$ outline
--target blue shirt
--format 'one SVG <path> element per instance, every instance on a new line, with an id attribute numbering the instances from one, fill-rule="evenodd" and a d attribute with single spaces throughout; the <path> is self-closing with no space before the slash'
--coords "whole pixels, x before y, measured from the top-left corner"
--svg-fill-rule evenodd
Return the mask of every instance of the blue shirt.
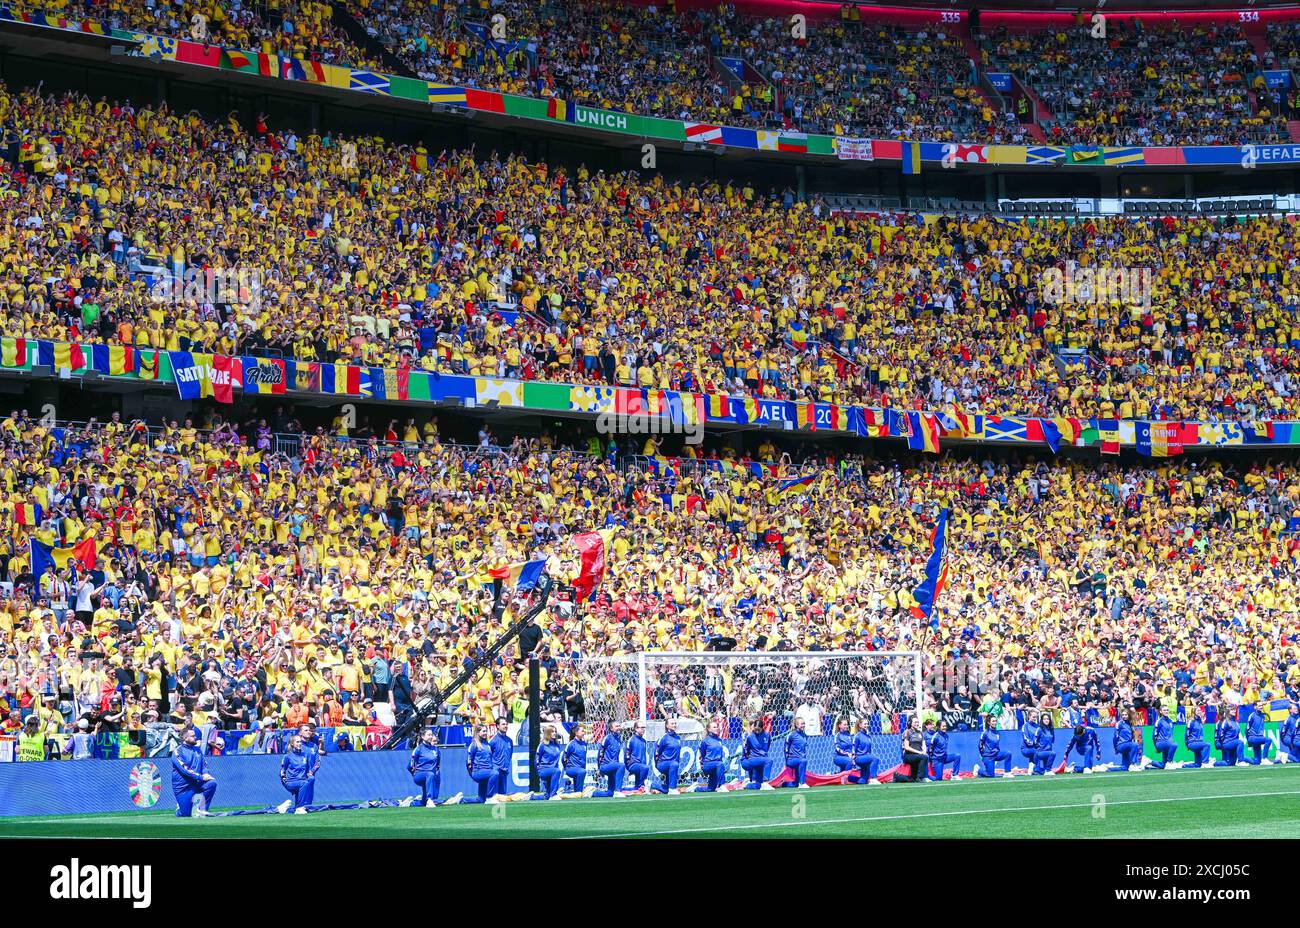
<path id="1" fill-rule="evenodd" d="M 1072 735 L 1066 750 L 1067 755 L 1076 750 L 1083 754 L 1090 750 L 1100 752 L 1099 736 L 1095 730 L 1089 727 L 1084 729 L 1082 735 Z"/>
<path id="2" fill-rule="evenodd" d="M 722 762 L 725 757 L 725 746 L 722 740 L 710 732 L 702 741 L 700 751 L 700 760 L 701 764 Z"/>
<path id="3" fill-rule="evenodd" d="M 979 742 L 979 752 L 982 757 L 995 757 L 1001 752 L 1000 741 L 1000 733 L 997 729 L 991 728 L 986 728 L 982 733 Z"/>
<path id="4" fill-rule="evenodd" d="M 1187 725 L 1185 732 L 1185 743 L 1190 744 L 1196 742 L 1204 743 L 1203 722 L 1197 718 L 1193 718 Z"/>
<path id="5" fill-rule="evenodd" d="M 648 757 L 648 746 L 643 736 L 634 733 L 629 739 L 626 749 L 626 762 L 628 766 L 645 765 Z"/>
<path id="6" fill-rule="evenodd" d="M 313 756 L 302 749 L 288 751 L 283 757 L 280 772 L 281 779 L 287 781 L 306 780 L 314 773 L 312 766 Z"/>
<path id="7" fill-rule="evenodd" d="M 420 743 L 412 752 L 411 759 L 408 769 L 413 773 L 431 773 L 436 774 L 440 772 L 441 755 L 438 747 Z"/>
<path id="8" fill-rule="evenodd" d="M 509 737 L 501 733 L 497 732 L 490 741 L 489 745 L 494 766 L 499 770 L 505 770 L 509 768 L 514 748 L 514 743 Z"/>
<path id="9" fill-rule="evenodd" d="M 855 734 L 853 742 L 854 757 L 867 756 L 871 755 L 872 747 L 871 735 L 866 732 L 860 731 Z"/>
<path id="10" fill-rule="evenodd" d="M 1120 721 L 1116 727 L 1113 740 L 1114 747 L 1117 749 L 1122 745 L 1131 744 L 1134 739 L 1134 733 L 1132 725 L 1127 721 Z"/>
<path id="11" fill-rule="evenodd" d="M 766 758 L 770 745 L 770 736 L 764 732 L 755 733 L 751 731 L 745 740 L 742 753 L 743 759 Z"/>
<path id="12" fill-rule="evenodd" d="M 553 742 L 544 742 L 539 746 L 536 756 L 536 760 L 538 768 L 553 768 L 557 766 L 559 761 L 562 750 L 559 745 Z"/>
<path id="13" fill-rule="evenodd" d="M 1173 729 L 1173 722 L 1163 715 L 1157 718 L 1153 734 L 1153 741 L 1158 742 L 1167 741 L 1171 740 Z"/>
<path id="14" fill-rule="evenodd" d="M 1230 718 L 1226 718 L 1222 721 L 1216 723 L 1215 730 L 1215 744 L 1220 746 L 1225 743 L 1230 741 L 1239 740 L 1240 736 L 1240 728 L 1236 721 Z"/>
<path id="15" fill-rule="evenodd" d="M 563 764 L 566 769 L 584 770 L 586 766 L 587 743 L 574 737 L 566 746 L 563 752 Z"/>
<path id="16" fill-rule="evenodd" d="M 495 769 L 492 759 L 492 752 L 489 746 L 480 742 L 471 742 L 467 752 L 467 766 L 471 773 L 491 771 Z"/>
<path id="17" fill-rule="evenodd" d="M 617 734 L 611 731 L 606 735 L 601 744 L 598 762 L 599 766 L 610 766 L 619 764 L 622 751 L 622 743 Z"/>
<path id="18" fill-rule="evenodd" d="M 792 729 L 787 740 L 785 755 L 787 763 L 799 763 L 806 762 L 808 737 L 806 733 L 796 729 Z"/>
<path id="19" fill-rule="evenodd" d="M 848 732 L 838 732 L 836 736 L 835 745 L 835 755 L 847 758 L 851 757 L 853 753 L 854 738 L 852 734 Z"/>
<path id="20" fill-rule="evenodd" d="M 674 732 L 665 732 L 656 745 L 655 756 L 656 764 L 663 763 L 676 763 L 680 762 L 681 744 L 681 738 Z"/>
<path id="21" fill-rule="evenodd" d="M 199 747 L 182 744 L 174 750 L 172 762 L 174 784 L 178 780 L 185 781 L 187 785 L 197 784 L 202 781 L 205 758 Z"/>

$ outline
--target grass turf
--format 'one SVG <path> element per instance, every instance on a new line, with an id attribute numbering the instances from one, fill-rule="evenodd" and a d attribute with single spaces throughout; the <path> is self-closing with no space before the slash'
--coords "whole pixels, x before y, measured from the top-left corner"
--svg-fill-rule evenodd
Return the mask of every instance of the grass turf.
<path id="1" fill-rule="evenodd" d="M 0 818 L 0 837 L 99 838 L 457 838 L 734 837 L 753 838 L 954 837 L 1203 838 L 1294 837 L 1300 823 L 1300 766 L 1114 773 L 921 784 L 901 784 L 639 797 L 426 808 L 383 809 L 184 820 L 164 811 L 77 816 Z"/>

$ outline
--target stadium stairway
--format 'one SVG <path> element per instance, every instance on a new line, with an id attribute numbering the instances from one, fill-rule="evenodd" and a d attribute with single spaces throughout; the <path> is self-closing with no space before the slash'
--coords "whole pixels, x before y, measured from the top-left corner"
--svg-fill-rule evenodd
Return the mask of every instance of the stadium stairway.
<path id="1" fill-rule="evenodd" d="M 363 49 L 372 57 L 382 62 L 389 73 L 409 77 L 416 77 L 415 72 L 383 44 L 369 34 L 358 20 L 341 3 L 331 3 L 331 16 L 333 24 L 344 32 L 353 43 Z"/>
<path id="2" fill-rule="evenodd" d="M 1274 56 L 1269 42 L 1265 24 L 1259 21 L 1241 24 L 1243 33 L 1250 42 L 1259 60 L 1260 67 L 1265 68 Z"/>
<path id="3" fill-rule="evenodd" d="M 1287 124 L 1289 137 L 1292 142 L 1300 144 L 1300 120 L 1288 120 Z"/>

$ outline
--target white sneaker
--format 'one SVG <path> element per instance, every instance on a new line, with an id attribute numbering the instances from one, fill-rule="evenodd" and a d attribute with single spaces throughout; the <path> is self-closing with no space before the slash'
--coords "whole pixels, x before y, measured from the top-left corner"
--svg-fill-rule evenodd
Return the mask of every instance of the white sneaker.
<path id="1" fill-rule="evenodd" d="M 1263 766 L 1270 766 L 1274 764 L 1274 761 L 1268 758 L 1263 758 L 1260 763 Z"/>
<path id="2" fill-rule="evenodd" d="M 300 807 L 294 810 L 294 814 L 307 814 L 308 810 L 306 807 Z"/>
<path id="3" fill-rule="evenodd" d="M 628 793 L 621 791 L 613 793 L 612 798 L 627 798 Z"/>
<path id="4" fill-rule="evenodd" d="M 773 790 L 776 788 L 768 782 L 764 781 L 760 787 L 760 791 L 767 790 Z"/>
<path id="5" fill-rule="evenodd" d="M 1247 762 L 1243 760 L 1237 762 L 1234 766 L 1241 767 L 1245 767 L 1252 766 Z"/>
<path id="6" fill-rule="evenodd" d="M 493 795 L 485 799 L 485 804 L 498 804 L 504 800 L 497 795 Z"/>
<path id="7" fill-rule="evenodd" d="M 671 795 L 675 796 L 681 794 L 681 790 L 675 788 L 667 790 L 666 795 Z"/>
<path id="8" fill-rule="evenodd" d="M 1011 779 L 1015 777 L 1015 772 L 1007 770 L 1009 771 L 1004 771 L 999 775 L 1003 778 Z"/>
<path id="9" fill-rule="evenodd" d="M 564 799 L 564 794 L 558 793 L 548 798 L 548 801 L 559 801 Z"/>
<path id="10" fill-rule="evenodd" d="M 286 800 L 276 808 L 277 813 L 282 814 L 288 813 L 292 807 L 292 800 Z"/>
<path id="11" fill-rule="evenodd" d="M 1083 767 L 1080 772 L 1084 774 L 1090 774 L 1093 772 L 1093 768 L 1087 767 Z"/>
<path id="12" fill-rule="evenodd" d="M 1184 765 L 1184 762 L 1174 761 L 1168 764 L 1166 768 L 1173 770 L 1182 769 Z"/>
<path id="13" fill-rule="evenodd" d="M 211 817 L 212 813 L 209 812 L 204 809 L 193 809 L 192 812 L 192 817 Z"/>
<path id="14" fill-rule="evenodd" d="M 799 784 L 798 788 L 803 789 L 811 788 L 810 787 L 810 785 L 806 783 L 803 783 Z"/>
<path id="15" fill-rule="evenodd" d="M 581 795 L 585 798 L 589 798 L 593 795 L 596 790 L 595 786 L 588 786 L 582 791 Z"/>
<path id="16" fill-rule="evenodd" d="M 881 785 L 881 781 L 877 778 L 873 778 L 868 781 L 869 785 Z"/>
<path id="17" fill-rule="evenodd" d="M 1278 764 L 1285 764 L 1290 763 L 1289 755 L 1285 754 L 1280 754 L 1275 762 Z"/>
<path id="18" fill-rule="evenodd" d="M 458 792 L 447 800 L 444 804 L 449 805 L 459 804 L 463 797 L 463 792 Z"/>
<path id="19" fill-rule="evenodd" d="M 424 804 L 426 808 L 434 808 L 436 805 L 436 800 L 430 799 Z"/>

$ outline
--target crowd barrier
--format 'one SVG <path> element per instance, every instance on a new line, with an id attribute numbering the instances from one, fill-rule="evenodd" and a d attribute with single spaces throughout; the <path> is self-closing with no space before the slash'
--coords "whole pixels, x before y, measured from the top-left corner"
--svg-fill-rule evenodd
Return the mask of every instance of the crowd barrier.
<path id="1" fill-rule="evenodd" d="M 68 815 L 175 809 L 169 757 L 96 761 L 0 764 L 0 816 Z M 323 759 L 314 799 L 319 804 L 360 802 L 374 799 L 401 800 L 414 792 L 407 770 L 409 754 L 406 750 L 334 753 Z M 280 755 L 226 755 L 207 758 L 207 769 L 219 783 L 215 809 L 270 807 L 282 803 L 287 796 L 279 781 Z M 475 788 L 465 769 L 465 747 L 443 747 L 441 797 L 460 792 L 472 795 Z M 959 732 L 951 734 L 949 751 L 962 757 L 962 770 L 970 770 L 978 758 L 978 732 Z M 517 748 L 512 761 L 511 780 L 513 792 L 528 788 L 528 752 Z M 899 756 L 899 735 L 879 735 L 873 741 L 874 751 L 883 756 Z M 729 779 L 743 776 L 739 767 L 740 739 L 728 739 L 726 743 Z M 1001 744 L 1022 767 L 1020 731 L 1002 731 Z M 698 770 L 697 741 L 683 742 L 682 771 L 688 774 Z M 1099 728 L 1102 763 L 1118 761 L 1112 746 L 1113 728 Z M 810 758 L 830 757 L 833 740 L 829 735 L 810 738 Z M 1173 736 L 1180 749 L 1175 760 L 1190 761 L 1191 754 L 1182 748 L 1183 726 L 1177 725 Z M 1056 730 L 1058 762 L 1071 734 L 1067 728 Z M 1266 729 L 1275 753 L 1279 744 L 1278 723 L 1268 723 Z M 1146 755 L 1155 757 L 1150 727 L 1144 729 Z M 595 774 L 595 745 L 589 750 L 588 774 Z M 1206 739 L 1212 742 L 1212 729 L 1207 726 Z"/>

